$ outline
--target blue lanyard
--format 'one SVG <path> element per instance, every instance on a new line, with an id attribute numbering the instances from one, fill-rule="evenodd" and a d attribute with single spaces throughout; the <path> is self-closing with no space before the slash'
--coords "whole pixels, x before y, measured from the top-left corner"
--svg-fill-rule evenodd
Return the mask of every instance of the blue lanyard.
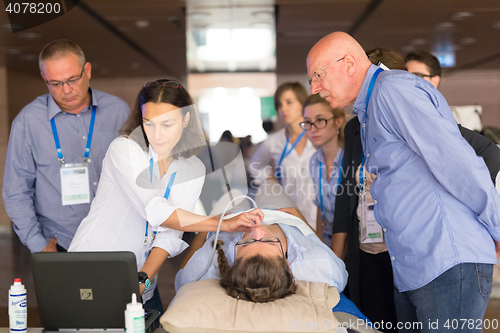
<path id="1" fill-rule="evenodd" d="M 167 200 L 168 200 L 170 192 L 174 182 L 176 175 L 177 172 L 173 172 L 171 176 L 165 192 L 164 194 L 164 198 Z M 153 160 L 151 157 L 150 162 L 150 175 L 151 173 L 150 179 L 152 183 Z M 146 220 L 146 231 L 145 233 L 146 241 L 147 243 L 148 232 L 148 228 L 149 224 Z M 156 232 L 153 233 L 156 234 Z"/>
<path id="2" fill-rule="evenodd" d="M 173 172 L 169 180 L 164 196 L 165 199 L 168 200 L 169 195 L 175 179 L 176 175 L 177 172 Z M 150 158 L 149 162 L 150 166 L 149 168 L 150 174 L 150 181 L 152 184 L 153 172 L 153 158 Z"/>
<path id="3" fill-rule="evenodd" d="M 368 88 L 366 100 L 365 116 L 364 123 L 362 127 L 362 134 L 363 138 L 365 141 L 365 150 L 366 148 L 366 128 L 365 128 L 367 120 L 367 112 L 369 104 L 369 103 L 374 85 L 378 76 L 383 70 L 379 67 L 373 75 Z"/>
<path id="4" fill-rule="evenodd" d="M 364 185 L 364 178 L 363 173 L 365 161 L 365 157 L 363 154 L 362 159 L 359 174 L 359 185 L 358 185 L 360 189 L 363 189 Z"/>
<path id="5" fill-rule="evenodd" d="M 86 163 L 88 159 L 91 145 L 94 128 L 95 123 L 96 109 L 95 104 L 92 108 L 92 114 L 89 129 L 86 147 L 85 149 L 83 162 Z M 54 117 L 50 119 L 52 130 L 58 156 L 58 160 L 64 165 L 64 159 L 58 135 L 55 121 Z"/>
<path id="6" fill-rule="evenodd" d="M 153 158 L 150 158 L 149 162 L 150 164 L 150 183 L 152 183 L 153 175 Z"/>
<path id="7" fill-rule="evenodd" d="M 322 163 L 320 160 L 319 165 L 319 183 L 320 203 L 320 207 L 322 220 L 325 220 L 324 211 L 323 199 L 322 186 Z M 337 185 L 337 188 L 342 179 L 342 173 L 343 157 L 341 163 L 341 168 L 339 168 L 339 175 Z"/>
<path id="8" fill-rule="evenodd" d="M 375 83 L 378 76 L 383 70 L 379 67 L 373 75 L 368 88 L 366 100 L 365 117 L 364 122 L 361 128 L 362 132 L 362 136 L 365 142 L 364 149 L 367 149 L 366 128 L 366 124 L 368 116 L 367 117 L 367 112 L 371 96 L 374 86 Z M 365 157 L 364 153 L 363 153 L 361 165 L 360 169 L 359 182 L 359 188 L 362 189 L 364 185 L 363 171 L 365 159 Z"/>
<path id="9" fill-rule="evenodd" d="M 281 165 L 283 160 L 290 154 L 300 141 L 304 135 L 306 131 L 302 131 L 302 132 L 288 151 L 287 152 L 287 148 L 289 143 L 289 138 L 288 133 L 286 137 L 287 140 L 281 156 L 280 159 L 277 169 L 277 177 L 280 183 L 281 184 L 282 184 L 281 177 Z"/>

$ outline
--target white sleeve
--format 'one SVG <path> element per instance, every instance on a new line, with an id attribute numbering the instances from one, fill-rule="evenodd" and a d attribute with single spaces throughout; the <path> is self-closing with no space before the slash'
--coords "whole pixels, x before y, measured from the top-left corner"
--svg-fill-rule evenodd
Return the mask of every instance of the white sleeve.
<path id="1" fill-rule="evenodd" d="M 180 183 L 176 184 L 172 187 L 171 195 L 174 202 L 174 207 L 193 212 L 197 201 L 201 193 L 204 182 L 205 167 L 196 157 L 191 159 L 182 161 L 181 168 L 178 172 Z M 181 238 L 184 232 L 157 225 L 151 225 L 158 228 L 158 232 L 152 247 L 160 247 L 169 253 L 169 257 L 173 257 L 179 254 L 186 249 L 188 245 Z M 156 205 L 152 203 L 156 201 L 155 198 L 146 208 L 147 216 L 155 216 L 158 212 L 156 209 Z M 187 177 L 182 175 L 197 177 L 195 179 L 186 181 Z M 161 217 L 155 218 L 158 222 L 163 223 Z M 179 221 L 182 227 L 182 221 Z"/>
<path id="2" fill-rule="evenodd" d="M 121 137 L 112 142 L 109 147 L 106 157 L 103 162 L 103 169 L 108 171 L 110 177 L 114 179 L 114 183 L 119 187 L 122 192 L 130 201 L 130 203 L 140 215 L 152 225 L 158 222 L 149 218 L 146 208 L 147 206 L 150 211 L 153 204 L 156 208 L 156 218 L 162 215 L 164 221 L 169 217 L 176 208 L 166 202 L 162 194 L 158 189 L 148 189 L 137 185 L 137 177 L 149 166 L 146 154 L 139 145 L 132 140 Z"/>
<path id="3" fill-rule="evenodd" d="M 254 154 L 250 162 L 248 169 L 249 173 L 256 183 L 256 185 L 262 184 L 273 172 L 273 168 L 272 164 L 273 160 L 270 147 L 271 145 L 269 138 L 262 142 L 257 150 Z"/>

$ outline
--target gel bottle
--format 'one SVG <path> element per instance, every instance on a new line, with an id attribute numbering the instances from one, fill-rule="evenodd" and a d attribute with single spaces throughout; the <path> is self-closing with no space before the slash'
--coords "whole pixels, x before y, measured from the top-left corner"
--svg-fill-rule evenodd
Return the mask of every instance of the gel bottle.
<path id="1" fill-rule="evenodd" d="M 8 311 L 9 313 L 10 333 L 22 333 L 27 331 L 27 296 L 25 286 L 21 282 L 21 278 L 16 278 L 13 285 L 10 287 L 9 294 L 9 307 Z"/>
<path id="2" fill-rule="evenodd" d="M 144 310 L 141 303 L 137 303 L 137 298 L 135 292 L 132 295 L 132 302 L 127 304 L 125 312 L 125 325 L 126 333 L 145 333 L 145 315 Z"/>

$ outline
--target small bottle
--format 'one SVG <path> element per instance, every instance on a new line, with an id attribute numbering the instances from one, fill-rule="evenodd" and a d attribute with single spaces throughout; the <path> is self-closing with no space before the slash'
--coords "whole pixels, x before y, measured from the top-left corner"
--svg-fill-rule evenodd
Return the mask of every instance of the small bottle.
<path id="1" fill-rule="evenodd" d="M 9 313 L 10 333 L 21 333 L 27 331 L 27 296 L 25 286 L 21 282 L 21 278 L 16 278 L 13 285 L 10 287 L 9 294 L 9 307 L 8 311 Z"/>
<path id="2" fill-rule="evenodd" d="M 125 312 L 125 328 L 127 333 L 145 333 L 145 315 L 144 310 L 141 303 L 137 303 L 137 298 L 135 293 L 133 293 L 131 303 L 127 304 Z"/>

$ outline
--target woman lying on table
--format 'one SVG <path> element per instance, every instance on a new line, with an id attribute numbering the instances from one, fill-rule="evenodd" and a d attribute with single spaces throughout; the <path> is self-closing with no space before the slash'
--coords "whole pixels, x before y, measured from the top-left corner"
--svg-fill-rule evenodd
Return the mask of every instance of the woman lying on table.
<path id="1" fill-rule="evenodd" d="M 302 214 L 295 208 L 285 208 L 277 210 L 262 209 L 264 219 L 261 226 L 250 229 L 245 232 L 220 232 L 217 247 L 217 257 L 213 260 L 209 269 L 200 279 L 220 279 L 220 284 L 232 297 L 255 302 L 266 302 L 285 297 L 294 293 L 297 287 L 295 280 L 305 280 L 313 282 L 323 282 L 335 287 L 342 293 L 347 281 L 347 274 L 344 263 L 323 243 L 303 220 Z M 180 270 L 176 275 L 175 284 L 176 291 L 184 285 L 195 280 L 207 265 L 211 257 L 215 233 L 198 233 L 193 242 Z"/>

